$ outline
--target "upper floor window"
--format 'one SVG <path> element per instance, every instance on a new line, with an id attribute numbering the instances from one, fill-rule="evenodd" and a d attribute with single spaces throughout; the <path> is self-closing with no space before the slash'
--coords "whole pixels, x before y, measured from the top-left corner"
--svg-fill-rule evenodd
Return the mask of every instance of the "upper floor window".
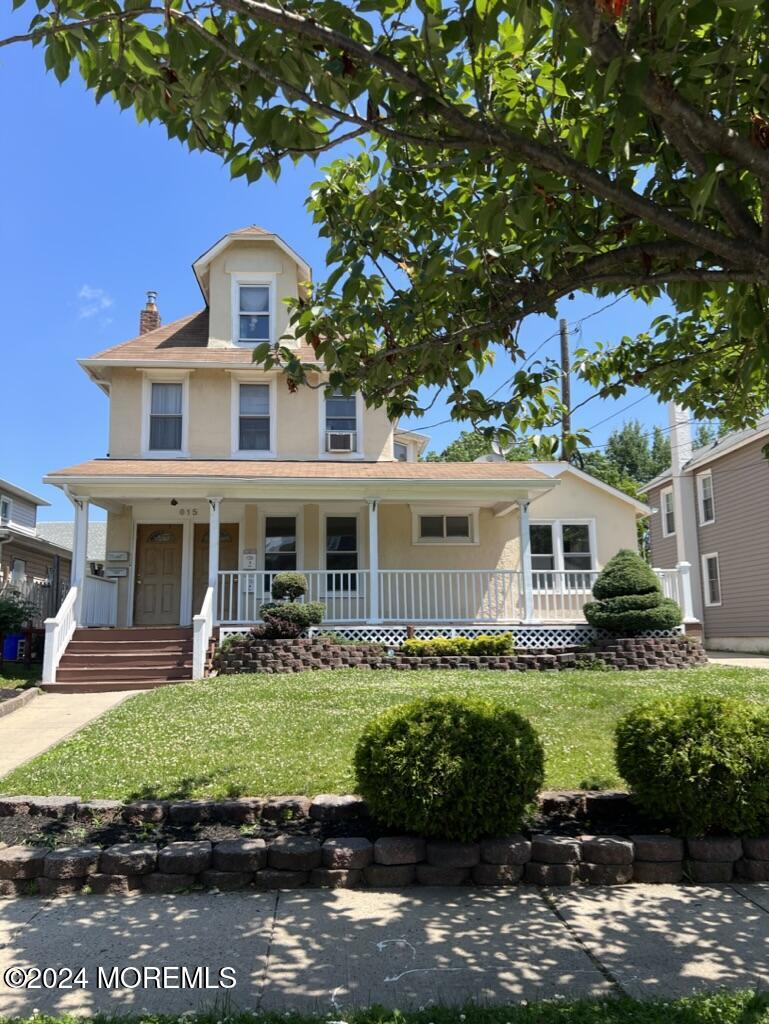
<path id="1" fill-rule="evenodd" d="M 395 441 L 393 446 L 394 456 L 395 460 L 406 462 L 409 460 L 409 449 L 408 445 L 402 442 Z"/>
<path id="2" fill-rule="evenodd" d="M 180 452 L 183 447 L 183 384 L 179 382 L 152 382 L 149 425 L 149 450 L 155 452 Z"/>
<path id="3" fill-rule="evenodd" d="M 239 389 L 238 446 L 240 451 L 269 451 L 271 447 L 270 399 L 270 386 L 266 384 L 246 384 L 240 383 Z"/>
<path id="4" fill-rule="evenodd" d="M 266 284 L 239 284 L 237 291 L 238 298 L 237 313 L 237 339 L 240 344 L 254 344 L 271 340 L 271 287 Z"/>
<path id="5" fill-rule="evenodd" d="M 325 451 L 329 453 L 354 453 L 358 451 L 358 430 L 357 401 L 355 396 L 344 396 L 339 388 L 325 392 Z"/>
<path id="6" fill-rule="evenodd" d="M 9 522 L 11 518 L 11 502 L 10 498 L 4 497 L 0 497 L 0 523 L 4 524 Z"/>
<path id="7" fill-rule="evenodd" d="M 660 493 L 662 524 L 662 532 L 664 537 L 672 536 L 675 532 L 675 518 L 673 498 L 673 489 L 671 487 L 663 489 Z"/>
<path id="8" fill-rule="evenodd" d="M 708 471 L 697 476 L 697 488 L 699 515 L 699 525 L 706 525 L 715 522 L 714 497 L 713 484 L 711 472 Z"/>

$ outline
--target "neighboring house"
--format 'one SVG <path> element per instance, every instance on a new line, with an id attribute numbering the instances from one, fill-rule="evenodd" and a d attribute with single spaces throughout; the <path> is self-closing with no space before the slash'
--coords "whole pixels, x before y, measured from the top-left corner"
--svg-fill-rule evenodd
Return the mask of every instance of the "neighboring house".
<path id="1" fill-rule="evenodd" d="M 90 521 L 88 525 L 88 540 L 86 558 L 89 574 L 95 576 L 103 576 L 106 553 L 107 521 Z M 37 535 L 52 544 L 71 552 L 74 544 L 74 521 L 51 521 L 37 523 Z"/>
<path id="2" fill-rule="evenodd" d="M 140 335 L 79 362 L 110 402 L 109 456 L 51 472 L 45 481 L 65 489 L 77 505 L 73 593 L 63 611 L 52 671 L 75 621 L 86 625 L 83 545 L 89 502 L 108 510 L 105 579 L 89 586 L 100 590 L 98 617 L 123 627 L 196 626 L 196 652 L 217 624 L 224 629 L 254 624 L 276 571 L 300 569 L 309 577 L 310 597 L 325 602 L 327 622 L 367 636 L 399 636 L 408 624 L 427 627 L 582 623 L 582 606 L 597 571 L 620 547 L 636 548 L 636 519 L 649 513 L 645 505 L 564 464 L 486 461 L 475 463 L 419 463 L 428 438 L 391 422 L 383 409 L 368 409 L 360 396 L 327 391 L 322 370 L 311 372 L 312 387 L 291 389 L 280 371 L 265 372 L 251 362 L 255 343 L 283 339 L 307 365 L 315 366 L 314 351 L 289 337 L 286 299 L 304 295 L 311 272 L 305 261 L 276 235 L 252 227 L 226 235 L 192 264 L 206 308 L 162 327 L 153 292 L 140 315 Z"/>
<path id="3" fill-rule="evenodd" d="M 769 415 L 760 420 L 755 428 L 731 433 L 703 448 L 693 450 L 689 414 L 675 405 L 670 408 L 672 469 L 651 480 L 646 489 L 654 512 L 650 520 L 651 559 L 654 567 L 670 568 L 683 561 L 691 564 L 693 614 L 702 621 L 706 643 L 710 648 L 743 651 L 769 651 L 769 463 L 762 450 L 769 441 Z"/>
<path id="4" fill-rule="evenodd" d="M 37 521 L 38 509 L 50 505 L 47 501 L 4 479 L 0 479 L 0 592 L 11 591 L 36 605 L 40 611 L 33 624 L 39 625 L 42 620 L 56 611 L 61 599 L 69 587 L 71 547 L 41 533 Z"/>

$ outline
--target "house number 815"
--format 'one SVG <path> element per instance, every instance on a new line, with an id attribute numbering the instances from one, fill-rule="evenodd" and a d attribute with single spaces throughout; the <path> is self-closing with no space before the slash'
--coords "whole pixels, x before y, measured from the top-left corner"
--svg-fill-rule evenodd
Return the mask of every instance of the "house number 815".
<path id="1" fill-rule="evenodd" d="M 198 508 L 179 508 L 179 515 L 182 517 L 194 517 L 198 516 L 199 512 Z"/>

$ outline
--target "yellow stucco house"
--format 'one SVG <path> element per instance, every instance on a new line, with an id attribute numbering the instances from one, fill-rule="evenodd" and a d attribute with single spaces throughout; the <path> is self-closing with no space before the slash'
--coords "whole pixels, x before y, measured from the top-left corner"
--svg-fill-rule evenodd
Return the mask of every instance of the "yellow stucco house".
<path id="1" fill-rule="evenodd" d="M 285 298 L 300 295 L 311 269 L 280 237 L 253 226 L 227 234 L 192 264 L 205 301 L 204 310 L 162 326 L 152 292 L 140 317 L 140 335 L 79 362 L 110 402 L 109 455 L 52 472 L 45 481 L 65 489 L 75 506 L 76 526 L 71 590 L 56 617 L 48 622 L 44 682 L 77 682 L 78 673 L 99 683 L 99 642 L 145 644 L 150 678 L 154 642 L 177 640 L 187 660 L 177 657 L 178 672 L 201 674 L 211 634 L 254 624 L 275 572 L 296 568 L 307 574 L 311 598 L 325 602 L 327 623 L 354 636 L 397 639 L 409 625 L 428 630 L 516 627 L 538 630 L 539 646 L 552 641 L 553 631 L 582 624 L 582 606 L 597 571 L 621 547 L 636 547 L 636 522 L 649 508 L 564 463 L 512 463 L 497 459 L 456 464 L 419 462 L 428 438 L 392 423 L 382 409 L 367 409 L 360 396 L 347 397 L 324 389 L 322 374 L 293 394 L 279 371 L 265 372 L 252 364 L 252 347 L 259 341 L 276 341 L 289 331 Z M 108 510 L 105 577 L 87 577 L 84 546 L 90 503 Z M 295 342 L 300 357 L 313 364 L 313 351 Z"/>

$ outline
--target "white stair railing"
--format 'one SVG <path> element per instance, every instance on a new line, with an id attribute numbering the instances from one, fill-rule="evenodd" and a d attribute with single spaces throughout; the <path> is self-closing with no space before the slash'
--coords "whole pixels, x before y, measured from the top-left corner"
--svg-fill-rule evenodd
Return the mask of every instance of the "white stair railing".
<path id="1" fill-rule="evenodd" d="M 213 632 L 214 587 L 208 586 L 201 607 L 201 612 L 193 617 L 193 679 L 202 679 L 205 672 L 206 655 Z"/>
<path id="2" fill-rule="evenodd" d="M 78 598 L 78 587 L 74 586 L 69 590 L 56 615 L 45 620 L 45 635 L 42 679 L 43 683 L 55 683 L 57 669 L 62 656 L 77 626 L 76 609 Z"/>

